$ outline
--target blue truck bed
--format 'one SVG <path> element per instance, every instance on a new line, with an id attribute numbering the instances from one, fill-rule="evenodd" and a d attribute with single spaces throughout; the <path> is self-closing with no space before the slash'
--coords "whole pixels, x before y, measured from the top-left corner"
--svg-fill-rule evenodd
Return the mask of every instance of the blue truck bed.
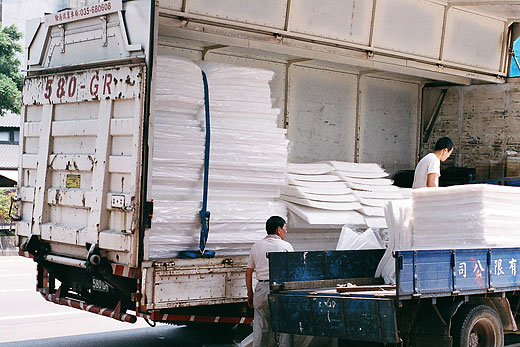
<path id="1" fill-rule="evenodd" d="M 383 254 L 381 250 L 276 253 L 269 254 L 271 291 L 269 303 L 273 330 L 278 332 L 387 343 L 398 343 L 400 339 L 398 328 L 398 308 L 416 300 L 427 298 L 455 297 L 479 294 L 496 294 L 520 289 L 520 278 L 516 268 L 520 255 L 520 248 L 494 249 L 423 250 L 395 252 L 396 287 L 385 286 L 373 276 Z M 340 286 L 348 282 L 358 284 L 354 291 Z"/>

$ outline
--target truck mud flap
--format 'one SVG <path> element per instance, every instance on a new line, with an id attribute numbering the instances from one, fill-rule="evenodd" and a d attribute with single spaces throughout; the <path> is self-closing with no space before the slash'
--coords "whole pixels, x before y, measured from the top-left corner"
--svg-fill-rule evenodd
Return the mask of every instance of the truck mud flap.
<path id="1" fill-rule="evenodd" d="M 347 298 L 339 296 L 319 296 L 283 293 L 285 294 L 271 294 L 269 298 L 270 312 L 273 331 L 277 332 L 306 335 L 334 337 L 342 339 L 388 343 L 396 343 L 400 341 L 397 331 L 396 311 L 392 299 L 368 298 Z"/>

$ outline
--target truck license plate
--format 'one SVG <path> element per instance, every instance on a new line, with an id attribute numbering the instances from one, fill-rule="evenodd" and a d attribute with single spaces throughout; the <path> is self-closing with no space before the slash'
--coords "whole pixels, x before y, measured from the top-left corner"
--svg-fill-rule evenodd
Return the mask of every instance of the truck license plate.
<path id="1" fill-rule="evenodd" d="M 98 291 L 105 292 L 109 292 L 109 285 L 105 282 L 94 277 L 92 279 L 92 289 Z"/>

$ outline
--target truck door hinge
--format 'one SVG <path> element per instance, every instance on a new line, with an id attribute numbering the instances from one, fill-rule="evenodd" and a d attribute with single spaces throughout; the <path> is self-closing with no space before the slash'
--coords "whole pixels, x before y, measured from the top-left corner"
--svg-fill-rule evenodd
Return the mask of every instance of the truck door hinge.
<path id="1" fill-rule="evenodd" d="M 104 15 L 105 16 L 101 16 L 100 19 L 102 22 L 102 31 L 103 47 L 109 46 L 108 45 L 108 24 L 107 26 L 108 20 L 108 16 Z"/>
<path id="2" fill-rule="evenodd" d="M 222 260 L 222 264 L 225 265 L 232 266 L 233 264 L 233 259 L 231 258 L 224 258 L 226 259 Z"/>
<path id="3" fill-rule="evenodd" d="M 60 42 L 61 48 L 61 53 L 65 53 L 65 27 L 62 23 L 61 25 L 58 25 L 59 31 L 60 29 L 61 37 L 61 44 Z"/>
<path id="4" fill-rule="evenodd" d="M 139 302 L 141 300 L 142 296 L 142 294 L 140 293 L 131 293 L 130 298 L 132 302 Z"/>

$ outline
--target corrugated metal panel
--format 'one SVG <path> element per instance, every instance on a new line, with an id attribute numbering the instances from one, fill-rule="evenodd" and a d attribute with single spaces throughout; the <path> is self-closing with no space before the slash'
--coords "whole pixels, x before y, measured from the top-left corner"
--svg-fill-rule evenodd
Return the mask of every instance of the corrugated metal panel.
<path id="1" fill-rule="evenodd" d="M 447 0 L 447 4 L 456 4 L 456 7 L 463 8 L 473 11 L 480 12 L 487 15 L 499 17 L 512 20 L 520 18 L 520 4 L 516 1 L 499 1 L 477 0 Z"/>
<path id="2" fill-rule="evenodd" d="M 311 162 L 323 160 L 330 160 L 353 161 L 355 132 L 356 94 L 357 76 L 349 74 L 315 69 L 298 66 L 290 68 L 288 97 L 289 101 L 288 110 L 288 136 L 293 145 L 289 156 L 289 162 Z"/>
<path id="3" fill-rule="evenodd" d="M 186 12 L 191 13 L 226 19 L 265 26 L 274 28 L 283 29 L 285 25 L 285 21 L 287 1 L 273 0 L 265 0 L 261 1 L 253 0 L 221 0 L 217 1 L 199 0 L 186 0 Z"/>
<path id="4" fill-rule="evenodd" d="M 7 168 L 13 168 L 13 169 L 18 167 L 19 155 L 19 146 L 12 144 L 0 144 L 0 168 L 4 169 Z"/>
<path id="5" fill-rule="evenodd" d="M 319 36 L 351 42 L 359 43 L 369 45 L 370 26 L 372 13 L 372 1 L 364 1 L 348 0 L 342 1 L 330 0 L 326 0 L 318 2 L 314 0 L 304 0 L 291 3 L 289 19 L 289 30 L 295 32 Z"/>
<path id="6" fill-rule="evenodd" d="M 418 114 L 418 84 L 367 77 L 361 80 L 360 107 L 360 162 L 371 162 L 380 164 L 390 173 L 403 169 L 414 169 L 415 161 Z"/>
<path id="7" fill-rule="evenodd" d="M 11 111 L 7 111 L 3 116 L 0 116 L 0 127 L 20 127 L 20 119 L 21 119 L 19 114 L 12 113 Z"/>
<path id="8" fill-rule="evenodd" d="M 376 8 L 373 43 L 375 47 L 415 54 L 432 58 L 438 58 L 440 49 L 444 12 L 444 6 L 430 2 L 413 0 L 378 0 Z"/>
<path id="9" fill-rule="evenodd" d="M 452 9 L 448 11 L 446 30 L 446 34 L 443 57 L 444 60 L 452 62 L 494 70 L 499 70 L 503 39 L 504 25 L 505 23 L 502 21 L 456 9 Z"/>

